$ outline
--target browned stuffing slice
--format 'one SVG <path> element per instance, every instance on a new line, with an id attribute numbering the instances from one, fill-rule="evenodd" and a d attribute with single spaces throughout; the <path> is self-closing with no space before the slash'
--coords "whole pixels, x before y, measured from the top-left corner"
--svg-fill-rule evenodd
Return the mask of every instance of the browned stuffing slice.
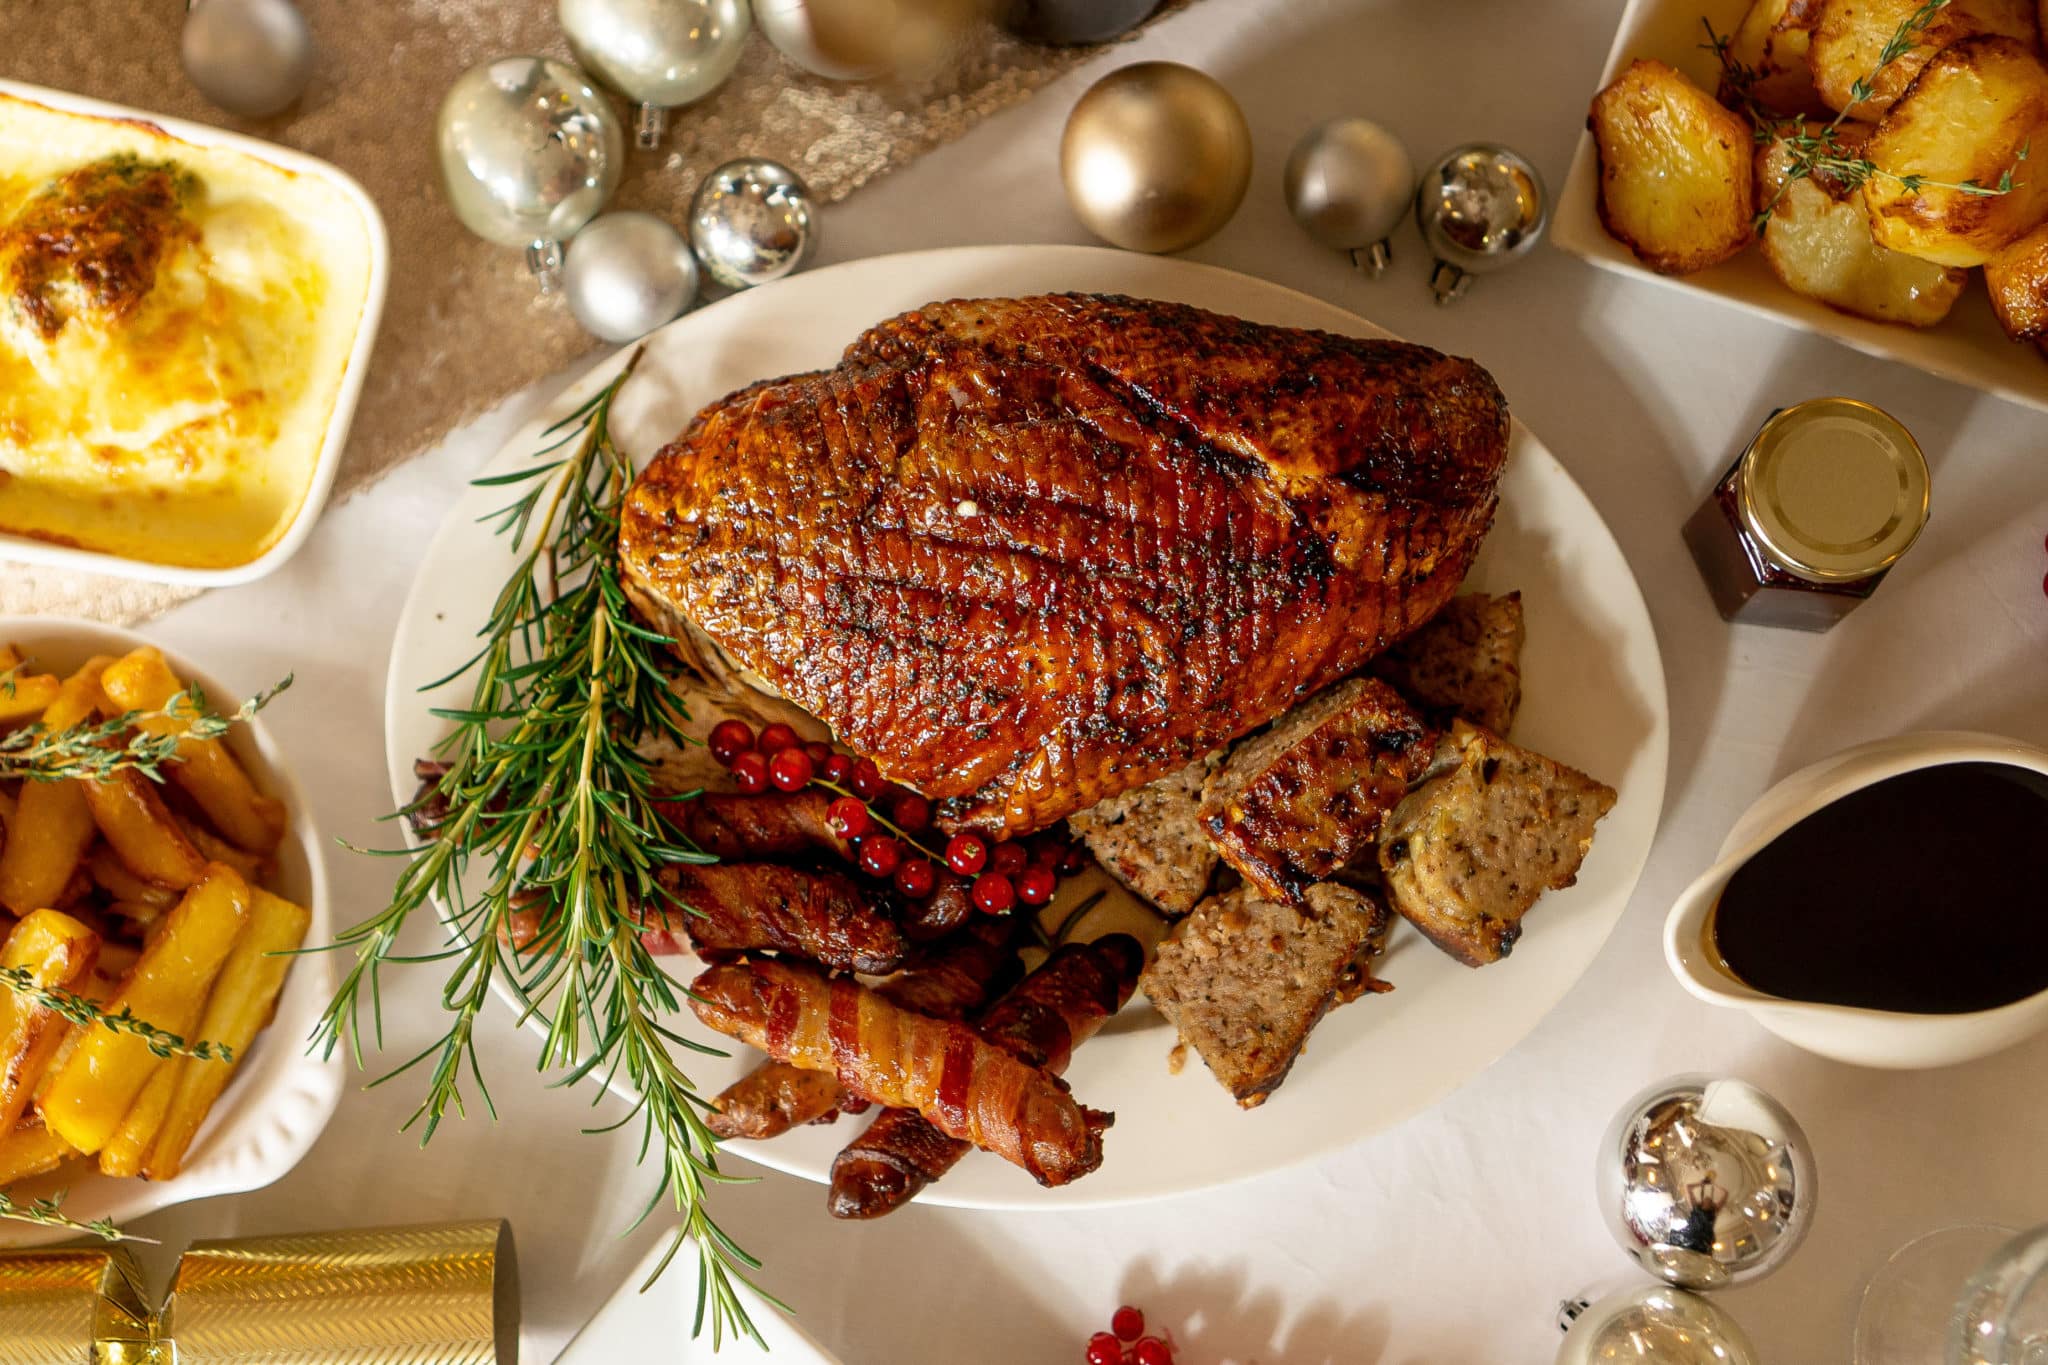
<path id="1" fill-rule="evenodd" d="M 1240 744 L 1204 785 L 1201 824 L 1221 856 L 1267 897 L 1298 898 L 1313 884 L 1327 880 L 1360 853 L 1371 849 L 1382 819 L 1424 773 L 1436 736 L 1430 727 L 1390 686 L 1374 679 L 1352 679 L 1327 690 L 1281 717 L 1269 730 Z"/>
<path id="2" fill-rule="evenodd" d="M 1617 792 L 1581 772 L 1518 747 L 1460 719 L 1439 746 L 1435 776 L 1401 802 L 1380 831 L 1379 852 L 1384 884 L 1393 908 L 1446 952 L 1474 967 L 1505 957 L 1519 936 L 1521 919 L 1544 891 L 1571 885 L 1592 842 L 1596 823 L 1613 807 Z"/>
<path id="3" fill-rule="evenodd" d="M 1111 798 L 1069 818 L 1069 826 L 1107 870 L 1133 892 L 1172 917 L 1189 913 L 1205 893 L 1218 859 L 1196 822 L 1203 780 L 1221 755 L 1194 762 L 1180 771 Z"/>
<path id="4" fill-rule="evenodd" d="M 1501 735 L 1509 734 L 1521 696 L 1519 658 L 1526 637 L 1520 592 L 1515 592 L 1500 596 L 1469 594 L 1453 598 L 1423 627 L 1374 661 L 1370 670 L 1429 711 L 1454 714 Z"/>
<path id="5" fill-rule="evenodd" d="M 1375 906 L 1358 892 L 1337 885 L 1312 886 L 1300 906 L 1260 897 L 1248 887 L 1206 900 L 1174 928 L 1140 981 L 1145 992 L 1242 1107 L 1257 1107 L 1282 1083 L 1314 1026 L 1347 987 L 1360 984 L 1355 974 L 1361 953 L 1375 937 Z"/>

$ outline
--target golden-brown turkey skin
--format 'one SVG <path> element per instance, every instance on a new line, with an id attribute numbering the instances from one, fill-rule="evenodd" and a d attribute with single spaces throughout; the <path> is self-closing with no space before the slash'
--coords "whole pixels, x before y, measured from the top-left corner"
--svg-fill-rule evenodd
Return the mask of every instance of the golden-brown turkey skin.
<path id="1" fill-rule="evenodd" d="M 1063 295 L 934 304 L 871 328 L 832 371 L 757 384 L 708 407 L 635 483 L 623 517 L 623 559 L 637 599 L 658 619 L 684 618 L 896 780 L 938 799 L 946 827 L 1024 833 L 1187 764 L 1346 674 L 1433 614 L 1461 580 L 1492 518 L 1509 435 L 1506 402 L 1483 368 L 1413 345 L 1262 326 L 1184 306 L 1111 296 Z"/>

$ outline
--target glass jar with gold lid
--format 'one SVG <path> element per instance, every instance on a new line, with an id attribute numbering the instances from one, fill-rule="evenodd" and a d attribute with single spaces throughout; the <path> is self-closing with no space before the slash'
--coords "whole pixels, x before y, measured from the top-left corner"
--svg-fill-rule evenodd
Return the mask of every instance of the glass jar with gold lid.
<path id="1" fill-rule="evenodd" d="M 1929 476 L 1923 452 L 1905 427 L 1878 408 L 1849 398 L 1823 398 L 1779 410 L 1765 423 L 1685 527 L 1685 536 L 1719 611 L 1727 620 L 1823 631 L 1869 597 L 1916 539 L 1928 516 Z"/>

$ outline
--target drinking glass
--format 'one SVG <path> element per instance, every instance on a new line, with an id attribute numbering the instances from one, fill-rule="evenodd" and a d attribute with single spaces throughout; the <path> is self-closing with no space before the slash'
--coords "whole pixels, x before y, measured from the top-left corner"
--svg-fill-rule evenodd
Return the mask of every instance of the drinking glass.
<path id="1" fill-rule="evenodd" d="M 1853 1365 L 2048 1365 L 2048 1225 L 2020 1233 L 1994 1224 L 1967 1224 L 1931 1232 L 1901 1247 L 1877 1272 L 1866 1289 L 1855 1323 Z"/>

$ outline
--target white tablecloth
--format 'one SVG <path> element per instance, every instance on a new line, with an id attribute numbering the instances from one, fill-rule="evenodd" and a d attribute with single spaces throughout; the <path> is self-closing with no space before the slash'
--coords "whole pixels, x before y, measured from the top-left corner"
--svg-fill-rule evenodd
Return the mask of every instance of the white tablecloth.
<path id="1" fill-rule="evenodd" d="M 1284 212 L 1279 168 L 1300 130 L 1335 113 L 1364 112 L 1398 131 L 1421 161 L 1457 141 L 1490 137 L 1518 147 L 1560 184 L 1622 0 L 1210 0 L 828 213 L 823 260 L 958 243 L 1086 240 L 1061 197 L 1055 155 L 1061 120 L 1086 83 L 1112 64 L 1148 57 L 1180 59 L 1215 72 L 1241 99 L 1258 145 L 1252 189 L 1237 219 L 1193 256 L 1327 296 L 1410 338 L 1480 359 L 1595 500 L 1627 550 L 1655 618 L 1670 680 L 1673 746 L 1663 829 L 1628 914 L 1582 982 L 1531 1038 L 1432 1112 L 1319 1163 L 1144 1208 L 1051 1216 L 915 1209 L 873 1225 L 834 1225 L 817 1187 L 778 1175 L 719 1196 L 719 1215 L 767 1264 L 762 1281 L 848 1362 L 1073 1360 L 1119 1301 L 1137 1302 L 1180 1336 L 1188 1365 L 1548 1361 L 1558 1298 L 1625 1269 L 1593 1207 L 1594 1142 L 1613 1109 L 1640 1085 L 1679 1069 L 1734 1071 L 1777 1093 L 1808 1126 L 1826 1191 L 1808 1244 L 1776 1277 L 1724 1298 L 1781 1365 L 1843 1361 L 1859 1289 L 1896 1243 L 1945 1222 L 1983 1217 L 2024 1224 L 2048 1216 L 2048 1164 L 2039 1160 L 2048 1039 L 1972 1066 L 1919 1075 L 1877 1074 L 1821 1062 L 1681 993 L 1660 962 L 1659 927 L 1674 893 L 1703 866 L 1738 812 L 1775 777 L 1856 741 L 1922 727 L 1975 727 L 2048 743 L 2047 457 L 2042 416 L 1714 305 L 1607 276 L 1548 248 L 1446 311 L 1431 306 L 1419 240 L 1404 228 L 1392 278 L 1371 284 L 1310 245 Z M 533 1045 L 495 1008 L 481 1045 L 501 1117 L 448 1124 L 425 1153 L 397 1131 L 418 1093 L 406 1084 L 350 1095 L 300 1169 L 268 1191 L 166 1212 L 140 1225 L 172 1251 L 190 1238 L 435 1217 L 508 1215 L 516 1226 L 525 1288 L 526 1360 L 550 1360 L 656 1234 L 618 1235 L 647 1190 L 628 1136 L 577 1137 L 591 1116 L 580 1096 L 542 1090 L 531 1074 Z M 206 596 L 153 630 L 242 687 L 299 675 L 271 717 L 331 833 L 366 843 L 390 840 L 380 734 L 391 631 L 421 548 L 461 483 L 543 394 L 531 394 L 329 514 L 298 559 L 262 584 Z M 1825 393 L 1877 400 L 1921 437 L 1934 467 L 1933 522 L 1876 599 L 1826 637 L 1724 625 L 1712 610 L 1679 537 L 1680 522 L 1772 407 Z M 341 922 L 382 904 L 392 867 L 337 852 L 331 860 Z M 435 983 L 426 972 L 386 992 L 394 1058 L 425 1037 Z"/>

